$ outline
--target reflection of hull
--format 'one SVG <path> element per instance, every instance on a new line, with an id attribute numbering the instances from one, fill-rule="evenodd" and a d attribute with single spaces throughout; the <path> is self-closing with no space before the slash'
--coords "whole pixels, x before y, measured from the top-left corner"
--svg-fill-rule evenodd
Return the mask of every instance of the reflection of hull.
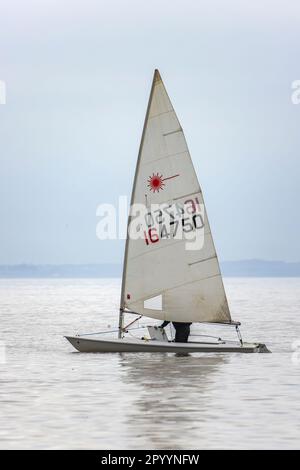
<path id="1" fill-rule="evenodd" d="M 80 352 L 92 352 L 96 353 L 105 352 L 138 352 L 181 353 L 190 353 L 194 352 L 213 353 L 219 352 L 224 353 L 228 352 L 237 353 L 264 353 L 269 352 L 267 348 L 264 344 L 254 343 L 244 343 L 241 346 L 239 343 L 227 342 L 212 343 L 204 342 L 175 343 L 169 342 L 162 342 L 153 340 L 125 339 L 94 339 L 78 336 L 74 337 L 66 336 L 66 338 L 72 345 L 76 349 Z"/>

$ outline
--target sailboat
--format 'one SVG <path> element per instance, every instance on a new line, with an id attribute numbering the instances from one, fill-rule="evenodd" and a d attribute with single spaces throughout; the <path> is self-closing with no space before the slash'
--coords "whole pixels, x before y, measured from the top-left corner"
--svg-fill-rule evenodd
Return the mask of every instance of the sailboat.
<path id="1" fill-rule="evenodd" d="M 260 353 L 269 352 L 265 344 L 244 342 L 239 329 L 240 323 L 232 320 L 225 292 L 221 273 L 201 190 L 182 129 L 159 72 L 155 69 L 140 145 L 132 192 L 124 259 L 118 330 L 118 336 L 109 338 L 105 335 L 90 335 L 66 336 L 67 340 L 80 352 L 173 352 L 177 353 L 208 352 L 221 352 Z M 149 325 L 148 329 L 151 336 L 131 337 L 132 328 L 140 319 L 145 317 L 162 321 L 216 324 L 235 328 L 238 336 L 237 341 L 229 341 L 212 337 L 183 343 L 174 342 L 159 325 Z M 135 217 L 133 207 L 144 208 L 144 213 L 140 208 L 139 218 Z M 127 315 L 133 316 L 128 325 L 124 324 Z"/>

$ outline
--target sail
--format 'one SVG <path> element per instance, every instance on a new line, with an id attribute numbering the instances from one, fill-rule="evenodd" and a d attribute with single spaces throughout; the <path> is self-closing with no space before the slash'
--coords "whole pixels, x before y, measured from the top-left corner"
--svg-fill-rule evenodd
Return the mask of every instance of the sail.
<path id="1" fill-rule="evenodd" d="M 158 71 L 155 70 L 144 126 L 135 175 L 131 201 L 131 206 L 138 204 L 146 207 L 145 224 L 139 224 L 137 230 L 142 230 L 139 238 L 127 236 L 123 273 L 121 300 L 121 310 L 126 309 L 156 319 L 184 322 L 230 322 L 231 318 L 215 249 L 201 191 L 182 129 Z M 196 235 L 203 231 L 203 242 L 201 247 L 196 249 L 190 247 L 186 238 L 177 236 L 174 229 L 179 227 L 184 234 Z M 132 213 L 129 217 L 129 231 L 133 221 Z M 168 224 L 164 221 L 169 215 Z M 179 212 L 174 215 L 175 209 Z"/>

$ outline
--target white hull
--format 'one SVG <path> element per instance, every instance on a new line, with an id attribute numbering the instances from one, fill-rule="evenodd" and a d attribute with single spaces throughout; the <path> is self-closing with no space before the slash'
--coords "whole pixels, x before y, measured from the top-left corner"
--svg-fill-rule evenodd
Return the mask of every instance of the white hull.
<path id="1" fill-rule="evenodd" d="M 171 342 L 162 342 L 153 340 L 125 339 L 94 339 L 77 336 L 73 337 L 67 336 L 65 338 L 71 343 L 74 348 L 81 352 L 96 353 L 115 352 L 119 353 L 124 352 L 179 353 L 191 353 L 195 352 L 212 353 L 220 352 L 221 353 L 266 353 L 270 352 L 267 348 L 265 344 L 253 343 L 244 343 L 241 346 L 239 343 L 227 342 L 212 343 L 204 342 L 175 343 Z"/>

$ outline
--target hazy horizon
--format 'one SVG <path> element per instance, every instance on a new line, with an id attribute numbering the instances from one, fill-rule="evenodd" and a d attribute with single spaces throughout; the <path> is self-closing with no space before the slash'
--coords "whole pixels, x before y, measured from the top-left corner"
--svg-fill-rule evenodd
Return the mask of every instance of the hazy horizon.
<path id="1" fill-rule="evenodd" d="M 92 264 L 44 264 L 40 265 L 32 264 L 6 265 L 0 265 L 0 278 L 4 279 L 15 278 L 99 278 L 122 277 L 122 273 L 123 267 L 122 263 L 97 263 Z M 242 260 L 238 261 L 220 261 L 220 267 L 223 277 L 300 277 L 300 262 L 292 262 L 255 260 Z"/>

